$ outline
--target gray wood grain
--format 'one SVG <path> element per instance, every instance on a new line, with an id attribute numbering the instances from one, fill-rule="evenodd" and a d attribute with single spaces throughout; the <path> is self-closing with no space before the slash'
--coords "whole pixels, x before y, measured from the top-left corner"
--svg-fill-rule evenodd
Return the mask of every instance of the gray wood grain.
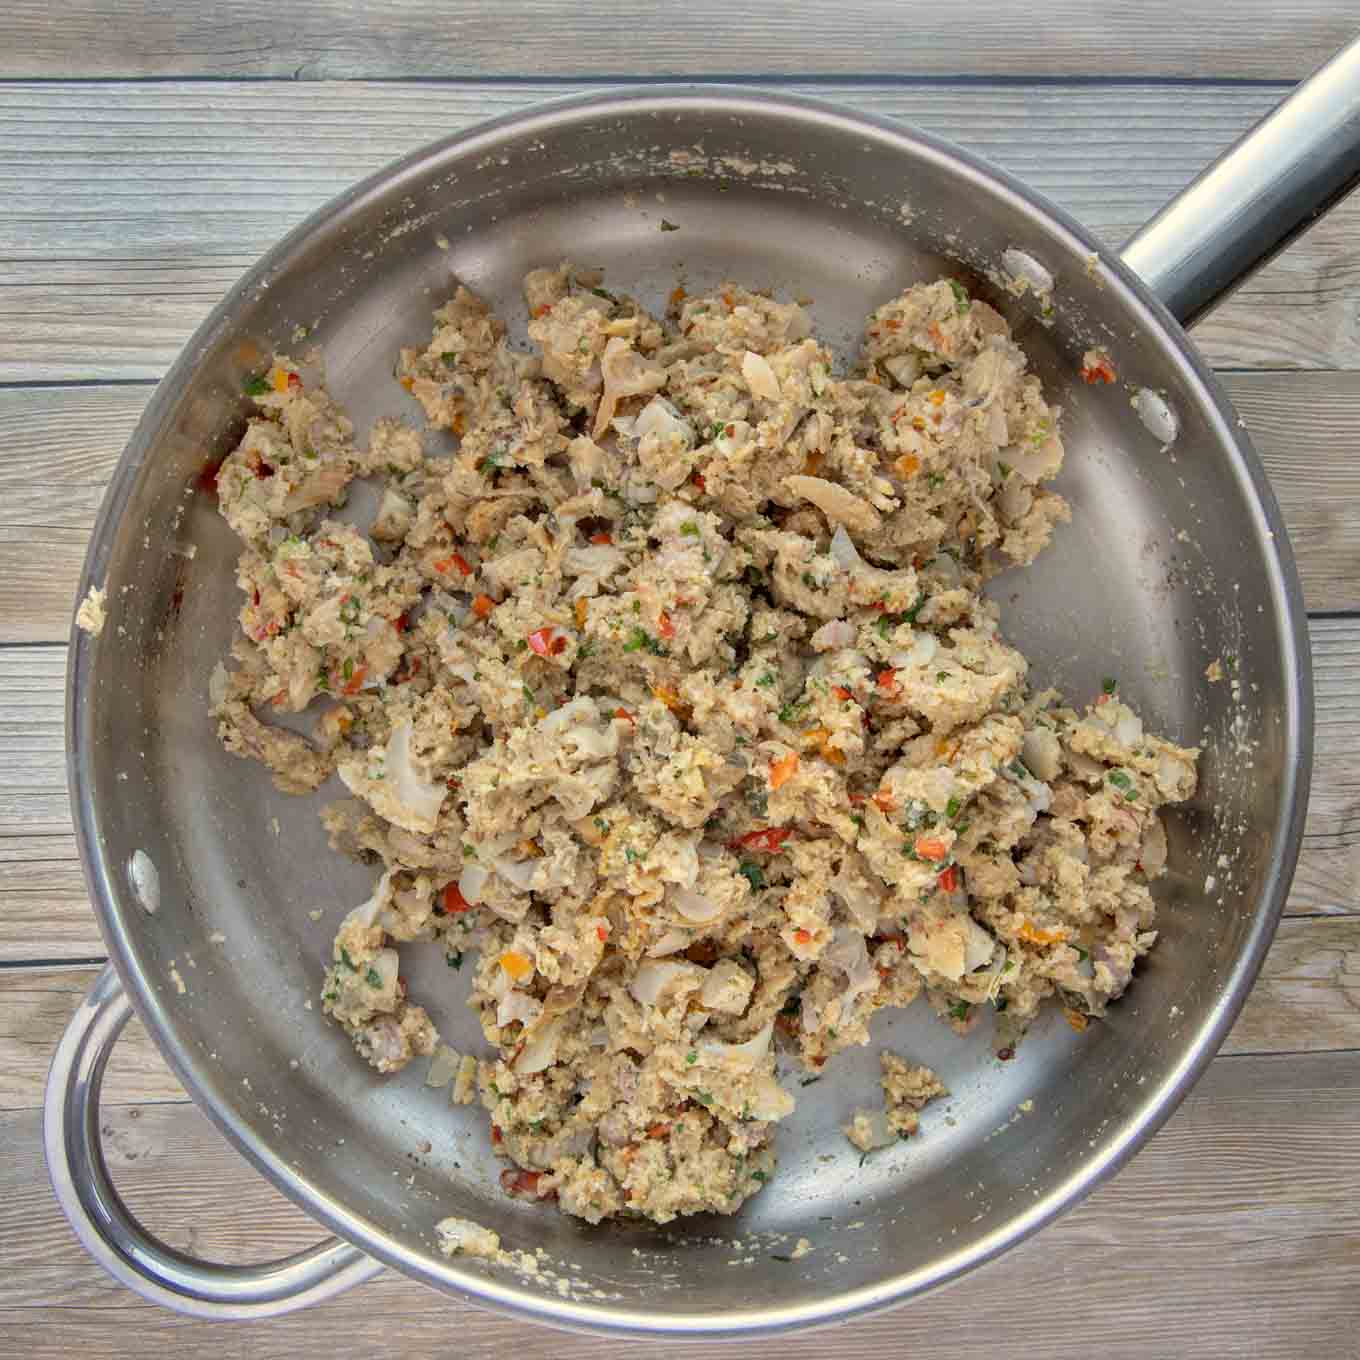
<path id="1" fill-rule="evenodd" d="M 355 6 L 340 0 L 300 0 L 283 8 L 234 0 L 202 8 L 152 0 L 126 4 L 111 24 L 108 6 L 85 0 L 61 7 L 59 22 L 40 0 L 13 0 L 5 20 L 0 76 L 63 76 L 76 69 L 90 76 L 269 76 L 290 78 L 539 76 L 774 75 L 1015 75 L 1200 76 L 1211 52 L 1215 75 L 1243 78 L 1299 79 L 1354 31 L 1345 7 L 1323 0 L 1239 0 L 1229 15 L 1163 0 L 1100 7 L 1073 0 L 1051 0 L 1040 9 L 1016 0 L 986 0 L 969 6 L 963 43 L 956 11 L 920 0 L 852 0 L 844 4 L 790 7 L 778 0 L 750 0 L 738 7 L 715 0 L 691 0 L 680 15 L 663 0 L 623 0 L 604 7 L 558 0 L 527 0 L 490 6 L 471 0 L 433 0 L 382 7 Z"/>
<path id="2" fill-rule="evenodd" d="M 244 270 L 306 214 L 361 177 L 431 138 L 582 85 L 275 82 L 110 84 L 57 82 L 0 87 L 0 382 L 160 377 L 198 323 Z M 1275 103 L 1287 87 L 1248 85 L 893 85 L 869 83 L 790 86 L 921 126 L 971 147 L 1036 186 L 1115 246 Z M 1314 226 L 1199 329 L 1196 337 L 1213 363 L 1225 367 L 1360 368 L 1360 195 Z"/>
<path id="3" fill-rule="evenodd" d="M 1360 1129 L 1354 1116 L 1360 1097 L 1360 1054 L 1221 1058 L 1214 1063 L 1177 1114 L 1121 1174 L 1037 1237 L 953 1287 L 896 1311 L 815 1333 L 779 1338 L 778 1350 L 790 1360 L 899 1360 L 903 1355 L 988 1356 L 1017 1349 L 1034 1360 L 1066 1360 L 1093 1340 L 1102 1360 L 1205 1356 L 1292 1360 L 1355 1355 L 1346 1327 L 1360 1285 Z M 322 1307 L 250 1327 L 192 1322 L 146 1304 L 110 1281 L 82 1250 L 53 1203 L 42 1165 L 37 1114 L 30 1111 L 0 1116 L 0 1241 L 24 1243 L 0 1274 L 0 1352 L 40 1360 L 117 1360 L 211 1354 L 219 1360 L 295 1360 L 336 1355 L 515 1355 L 527 1360 L 620 1360 L 640 1354 L 638 1343 L 604 1341 L 507 1321 L 388 1274 Z M 228 1262 L 256 1261 L 308 1245 L 318 1234 L 302 1213 L 265 1185 L 192 1105 L 113 1105 L 102 1116 L 114 1175 L 134 1211 L 172 1245 Z M 749 1342 L 704 1347 L 702 1356 L 729 1360 L 756 1354 Z M 664 1358 L 700 1354 L 691 1348 L 654 1342 L 647 1350 Z"/>

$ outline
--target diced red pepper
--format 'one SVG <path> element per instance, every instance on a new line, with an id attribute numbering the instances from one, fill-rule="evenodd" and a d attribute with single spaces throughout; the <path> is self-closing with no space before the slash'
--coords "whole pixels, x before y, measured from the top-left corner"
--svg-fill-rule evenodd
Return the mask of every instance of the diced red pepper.
<path id="1" fill-rule="evenodd" d="M 1110 360 L 1105 355 L 1099 355 L 1082 366 L 1081 375 L 1087 384 L 1094 384 L 1098 383 L 1111 384 L 1116 381 L 1117 374 Z"/>
<path id="2" fill-rule="evenodd" d="M 668 640 L 673 639 L 675 635 L 675 630 L 674 625 L 668 614 L 664 610 L 659 614 L 658 625 L 658 632 L 661 637 Z"/>
<path id="3" fill-rule="evenodd" d="M 552 651 L 553 629 L 549 627 L 544 627 L 531 632 L 528 636 L 527 640 L 530 647 L 536 654 L 545 657 L 550 655 Z"/>
<path id="4" fill-rule="evenodd" d="M 344 684 L 342 692 L 348 697 L 358 693 L 362 686 L 367 672 L 367 666 L 360 664 L 353 672 L 349 680 Z"/>
<path id="5" fill-rule="evenodd" d="M 410 626 L 410 622 L 408 613 L 404 611 L 397 616 L 393 621 L 393 625 L 395 629 L 399 634 L 407 632 Z"/>
<path id="6" fill-rule="evenodd" d="M 500 1173 L 500 1182 L 504 1191 L 509 1195 L 520 1197 L 547 1198 L 548 1194 L 540 1193 L 538 1187 L 541 1179 L 545 1173 L 541 1172 L 507 1168 Z"/>
<path id="7" fill-rule="evenodd" d="M 632 715 L 625 709 L 621 707 L 616 709 L 613 716 L 618 719 L 628 721 L 631 725 L 635 721 Z"/>
<path id="8" fill-rule="evenodd" d="M 596 930 L 597 936 L 601 943 L 607 941 L 609 934 L 609 930 L 607 926 L 603 925 L 597 925 Z"/>
<path id="9" fill-rule="evenodd" d="M 765 828 L 747 833 L 729 844 L 730 849 L 749 849 L 775 853 L 781 849 L 783 843 L 792 833 L 792 828 L 783 827 L 779 828 Z"/>
<path id="10" fill-rule="evenodd" d="M 704 476 L 696 471 L 691 478 L 691 482 L 701 494 L 706 492 L 706 484 Z"/>
<path id="11" fill-rule="evenodd" d="M 607 532 L 602 531 L 591 535 L 589 541 L 593 544 L 603 546 L 612 545 L 612 536 Z"/>
<path id="12" fill-rule="evenodd" d="M 495 607 L 495 601 L 490 597 L 484 594 L 478 594 L 472 602 L 472 610 L 478 619 L 486 619 Z"/>
<path id="13" fill-rule="evenodd" d="M 955 892 L 959 885 L 959 876 L 957 866 L 950 864 L 938 877 L 938 885 L 942 891 L 950 893 Z"/>
<path id="14" fill-rule="evenodd" d="M 460 914 L 472 910 L 471 906 L 463 896 L 455 880 L 446 886 L 443 892 L 443 903 L 446 914 Z"/>
<path id="15" fill-rule="evenodd" d="M 295 391 L 301 390 L 303 385 L 299 375 L 294 372 L 287 373 L 287 389 Z"/>
<path id="16" fill-rule="evenodd" d="M 850 690 L 841 686 L 832 686 L 832 694 L 839 700 L 843 702 L 852 700 L 853 696 Z"/>
<path id="17" fill-rule="evenodd" d="M 491 1127 L 491 1137 L 493 1145 L 500 1145 L 503 1140 L 503 1136 L 502 1131 L 498 1125 L 494 1124 Z"/>
<path id="18" fill-rule="evenodd" d="M 434 562 L 434 569 L 442 574 L 447 573 L 450 567 L 455 567 L 465 576 L 473 574 L 474 569 L 459 553 L 453 552 L 447 557 Z"/>
<path id="19" fill-rule="evenodd" d="M 896 675 L 895 670 L 891 669 L 886 669 L 878 673 L 876 681 L 879 688 L 890 692 L 897 688 Z"/>

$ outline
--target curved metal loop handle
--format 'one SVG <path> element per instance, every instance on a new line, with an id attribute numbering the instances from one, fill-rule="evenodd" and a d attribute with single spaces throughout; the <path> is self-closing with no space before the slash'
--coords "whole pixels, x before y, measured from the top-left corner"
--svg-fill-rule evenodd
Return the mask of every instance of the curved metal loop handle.
<path id="1" fill-rule="evenodd" d="M 1360 182 L 1360 41 L 1358 37 L 1306 80 L 1127 241 L 1120 252 L 1125 263 L 1149 285 L 1176 318 L 1188 329 Z"/>
<path id="2" fill-rule="evenodd" d="M 146 1232 L 127 1209 L 110 1180 L 99 1137 L 99 1098 L 106 1061 L 133 1009 L 112 966 L 106 968 L 67 1026 L 49 1071 L 44 1104 L 44 1144 L 49 1173 L 59 1203 L 85 1248 L 115 1278 L 149 1300 L 194 1317 L 223 1320 L 270 1317 L 318 1303 L 375 1276 L 383 1266 L 354 1247 L 333 1238 L 295 1255 L 261 1265 L 233 1266 L 203 1262 L 176 1251 Z"/>

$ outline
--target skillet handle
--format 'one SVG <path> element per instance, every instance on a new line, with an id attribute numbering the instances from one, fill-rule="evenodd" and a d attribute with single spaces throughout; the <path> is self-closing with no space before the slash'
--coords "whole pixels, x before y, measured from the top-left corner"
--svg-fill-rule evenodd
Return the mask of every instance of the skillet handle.
<path id="1" fill-rule="evenodd" d="M 325 1300 L 378 1274 L 382 1265 L 349 1244 L 333 1238 L 290 1257 L 261 1265 L 233 1266 L 204 1262 L 185 1255 L 154 1238 L 134 1219 L 112 1185 L 102 1151 L 99 1132 L 99 1094 L 109 1054 L 133 1010 L 114 969 L 108 965 L 74 1015 L 57 1048 L 48 1076 L 44 1107 L 44 1144 L 50 1178 L 62 1209 L 88 1252 L 115 1278 L 149 1300 L 196 1318 L 241 1320 L 275 1316 Z"/>
<path id="2" fill-rule="evenodd" d="M 1127 241 L 1120 252 L 1125 263 L 1149 285 L 1176 318 L 1188 329 L 1360 182 L 1360 41 L 1358 37 L 1305 81 Z"/>

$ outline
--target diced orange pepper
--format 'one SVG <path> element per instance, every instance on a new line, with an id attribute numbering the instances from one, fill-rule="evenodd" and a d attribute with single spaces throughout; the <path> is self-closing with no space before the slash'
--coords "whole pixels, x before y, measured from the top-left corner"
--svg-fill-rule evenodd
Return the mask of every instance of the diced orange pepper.
<path id="1" fill-rule="evenodd" d="M 412 391 L 414 383 L 410 376 L 402 376 L 399 380 L 400 386 L 409 393 Z"/>
<path id="2" fill-rule="evenodd" d="M 799 928 L 794 931 L 794 939 L 796 943 L 804 946 L 811 943 L 813 938 L 811 932 L 803 928 Z"/>
<path id="3" fill-rule="evenodd" d="M 1068 937 L 1068 933 L 1065 929 L 1057 928 L 1050 930 L 1034 926 L 1030 921 L 1026 920 L 1019 928 L 1017 932 L 1020 938 L 1026 942 L 1039 945 L 1046 945 L 1065 941 Z"/>
<path id="4" fill-rule="evenodd" d="M 936 838 L 917 838 L 914 846 L 915 852 L 920 859 L 936 862 L 943 860 L 948 855 L 948 848 L 944 841 Z"/>
<path id="5" fill-rule="evenodd" d="M 463 576 L 472 575 L 473 569 L 467 561 L 457 552 L 453 552 L 447 557 L 437 560 L 432 564 L 434 570 L 445 575 L 451 568 L 456 567 Z"/>
<path id="6" fill-rule="evenodd" d="M 821 758 L 834 765 L 844 764 L 846 758 L 844 753 L 832 745 L 830 741 L 832 733 L 822 726 L 808 731 L 803 734 L 803 739 L 807 744 L 815 745 Z"/>
<path id="7" fill-rule="evenodd" d="M 853 696 L 850 690 L 841 686 L 832 686 L 832 694 L 839 700 L 843 702 L 852 700 Z"/>
<path id="8" fill-rule="evenodd" d="M 821 467 L 823 460 L 823 455 L 819 452 L 814 451 L 808 455 L 803 468 L 803 474 L 810 476 L 817 476 Z"/>
<path id="9" fill-rule="evenodd" d="M 769 781 L 772 790 L 777 790 L 793 776 L 799 766 L 799 758 L 796 752 L 791 752 L 779 760 L 772 762 L 770 766 Z"/>
<path id="10" fill-rule="evenodd" d="M 663 610 L 658 617 L 658 632 L 661 638 L 668 640 L 675 638 L 675 630 L 674 625 L 669 615 Z"/>
<path id="11" fill-rule="evenodd" d="M 735 297 L 729 292 L 725 292 L 721 295 L 723 303 L 730 309 L 735 308 Z"/>
<path id="12" fill-rule="evenodd" d="M 353 672 L 349 680 L 344 684 L 342 693 L 351 696 L 358 693 L 366 677 L 367 667 L 361 664 Z"/>
<path id="13" fill-rule="evenodd" d="M 503 970 L 515 981 L 523 981 L 532 975 L 534 971 L 533 961 L 528 957 L 516 951 L 510 950 L 501 954 L 498 961 Z"/>
<path id="14" fill-rule="evenodd" d="M 932 405 L 938 407 L 944 404 L 946 397 L 944 390 L 940 389 L 934 389 L 929 394 L 929 400 Z"/>
<path id="15" fill-rule="evenodd" d="M 531 315 L 536 319 L 546 316 L 552 312 L 552 304 L 541 304 L 532 310 Z"/>
<path id="16" fill-rule="evenodd" d="M 663 1138 L 669 1130 L 670 1126 L 668 1123 L 658 1122 L 648 1127 L 646 1135 L 650 1138 Z"/>
<path id="17" fill-rule="evenodd" d="M 897 688 L 897 684 L 895 670 L 891 669 L 886 669 L 879 672 L 876 678 L 877 685 L 881 689 L 890 692 Z"/>
<path id="18" fill-rule="evenodd" d="M 1085 1015 L 1072 1008 L 1064 1008 L 1064 1017 L 1071 1028 L 1078 1033 L 1084 1032 L 1089 1024 L 1089 1018 Z"/>
<path id="19" fill-rule="evenodd" d="M 889 815 L 896 810 L 897 806 L 895 801 L 890 794 L 884 791 L 879 791 L 873 795 L 872 800 L 875 804 L 885 815 Z"/>
<path id="20" fill-rule="evenodd" d="M 535 841 L 526 838 L 517 844 L 515 848 L 521 855 L 527 858 L 533 858 L 542 857 L 545 852 Z"/>
<path id="21" fill-rule="evenodd" d="M 589 601 L 584 597 L 579 597 L 574 603 L 574 617 L 578 629 L 585 629 L 589 608 Z"/>
<path id="22" fill-rule="evenodd" d="M 601 531 L 590 536 L 590 542 L 595 545 L 602 546 L 612 545 L 612 536 L 607 532 Z"/>
<path id="23" fill-rule="evenodd" d="M 913 477 L 920 471 L 921 461 L 917 455 L 907 453 L 897 460 L 895 465 L 900 474 L 905 478 Z"/>
<path id="24" fill-rule="evenodd" d="M 473 613 L 480 619 L 486 619 L 495 607 L 495 601 L 490 597 L 484 594 L 478 594 L 472 602 Z"/>
<path id="25" fill-rule="evenodd" d="M 942 354 L 948 354 L 948 343 L 938 323 L 932 320 L 928 327 L 928 333 L 934 345 L 936 351 Z"/>
<path id="26" fill-rule="evenodd" d="M 661 684 L 653 687 L 652 692 L 653 696 L 663 703 L 667 708 L 678 716 L 687 720 L 692 711 L 689 706 L 684 703 L 675 687 L 668 684 Z"/>
<path id="27" fill-rule="evenodd" d="M 451 422 L 450 428 L 452 433 L 456 436 L 461 437 L 465 432 L 466 427 L 464 413 L 460 410 L 455 413 Z"/>
<path id="28" fill-rule="evenodd" d="M 686 296 L 686 291 L 682 286 L 678 286 L 669 294 L 669 302 L 671 306 L 678 307 Z"/>

